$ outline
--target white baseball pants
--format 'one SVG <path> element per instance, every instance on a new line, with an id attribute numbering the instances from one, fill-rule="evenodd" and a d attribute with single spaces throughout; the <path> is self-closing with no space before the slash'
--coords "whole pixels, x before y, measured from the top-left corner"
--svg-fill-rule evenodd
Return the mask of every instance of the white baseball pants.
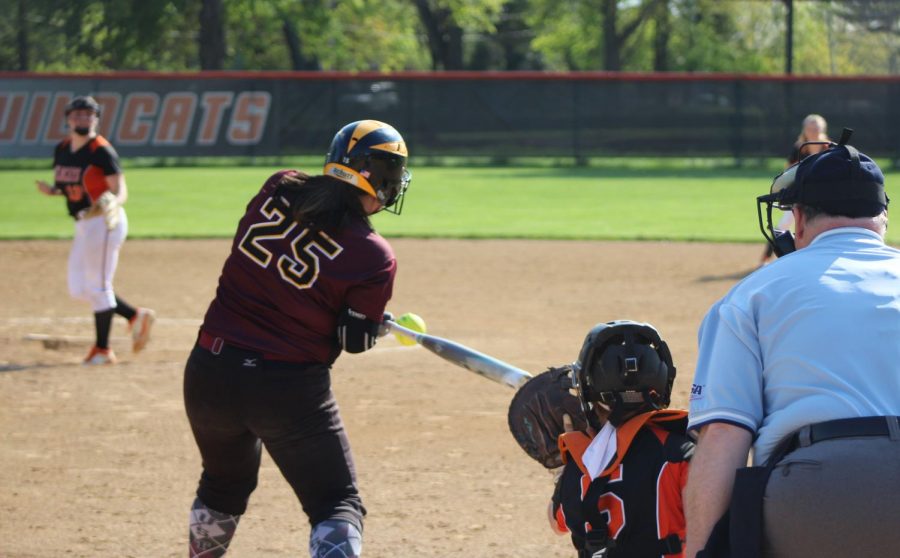
<path id="1" fill-rule="evenodd" d="M 120 207 L 120 219 L 114 230 L 107 230 L 106 223 L 102 216 L 75 221 L 75 234 L 68 261 L 68 289 L 73 298 L 85 300 L 90 303 L 95 313 L 115 308 L 116 304 L 112 283 L 118 261 L 119 251 L 127 235 L 128 224 L 124 209 Z"/>

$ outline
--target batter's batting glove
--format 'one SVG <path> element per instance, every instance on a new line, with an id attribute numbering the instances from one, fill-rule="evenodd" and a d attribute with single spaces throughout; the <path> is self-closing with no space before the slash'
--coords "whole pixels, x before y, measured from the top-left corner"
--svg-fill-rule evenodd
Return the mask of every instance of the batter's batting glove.
<path id="1" fill-rule="evenodd" d="M 346 308 L 338 317 L 337 337 L 341 347 L 345 351 L 351 353 L 360 353 L 370 349 L 375 345 L 381 324 L 368 319 L 365 314 L 357 312 L 350 308 Z"/>
<path id="2" fill-rule="evenodd" d="M 383 315 L 382 323 L 380 325 L 378 331 L 378 337 L 383 337 L 390 333 L 390 325 L 386 322 L 394 320 L 394 316 L 391 312 L 385 311 Z"/>

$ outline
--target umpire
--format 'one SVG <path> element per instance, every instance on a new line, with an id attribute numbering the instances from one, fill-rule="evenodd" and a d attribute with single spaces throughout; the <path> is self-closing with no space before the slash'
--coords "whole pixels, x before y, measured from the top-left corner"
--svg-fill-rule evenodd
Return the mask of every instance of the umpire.
<path id="1" fill-rule="evenodd" d="M 896 555 L 900 546 L 900 423 L 900 251 L 884 244 L 888 202 L 882 172 L 870 158 L 846 144 L 848 129 L 840 143 L 791 167 L 776 178 L 770 194 L 758 198 L 760 228 L 781 258 L 747 277 L 711 307 L 699 330 L 699 353 L 690 406 L 689 429 L 699 437 L 686 491 L 687 557 L 748 556 L 785 557 L 836 556 L 874 557 Z M 772 206 L 792 211 L 796 233 L 775 234 L 771 222 Z M 754 467 L 745 467 L 751 446 Z"/>

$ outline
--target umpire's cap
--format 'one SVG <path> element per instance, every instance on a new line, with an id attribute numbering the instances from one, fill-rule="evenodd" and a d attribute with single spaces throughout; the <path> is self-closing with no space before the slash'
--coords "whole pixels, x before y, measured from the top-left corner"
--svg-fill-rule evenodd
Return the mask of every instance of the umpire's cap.
<path id="1" fill-rule="evenodd" d="M 829 149 L 808 157 L 784 172 L 773 182 L 771 193 L 777 196 L 776 204 L 783 207 L 797 203 L 817 208 L 828 214 L 853 218 L 877 216 L 887 209 L 889 199 L 885 193 L 883 173 L 872 159 L 849 145 L 835 145 Z"/>
<path id="2" fill-rule="evenodd" d="M 90 110 L 96 114 L 99 119 L 101 112 L 100 104 L 91 96 L 77 96 L 65 106 L 65 115 L 68 116 L 72 111 L 76 110 L 85 109 Z"/>

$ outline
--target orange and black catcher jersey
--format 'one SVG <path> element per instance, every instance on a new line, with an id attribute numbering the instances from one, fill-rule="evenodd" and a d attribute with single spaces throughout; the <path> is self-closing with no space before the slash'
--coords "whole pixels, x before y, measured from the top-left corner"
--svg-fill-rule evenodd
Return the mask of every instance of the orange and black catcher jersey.
<path id="1" fill-rule="evenodd" d="M 671 558 L 684 557 L 682 547 L 685 534 L 682 494 L 694 445 L 685 435 L 686 411 L 653 411 L 631 418 L 616 430 L 617 450 L 613 460 L 593 479 L 581 459 L 592 439 L 583 432 L 571 432 L 560 436 L 560 446 L 565 462 L 564 469 L 553 496 L 553 511 L 558 529 L 569 531 L 580 557 L 590 557 L 605 547 L 608 558 Z"/>

